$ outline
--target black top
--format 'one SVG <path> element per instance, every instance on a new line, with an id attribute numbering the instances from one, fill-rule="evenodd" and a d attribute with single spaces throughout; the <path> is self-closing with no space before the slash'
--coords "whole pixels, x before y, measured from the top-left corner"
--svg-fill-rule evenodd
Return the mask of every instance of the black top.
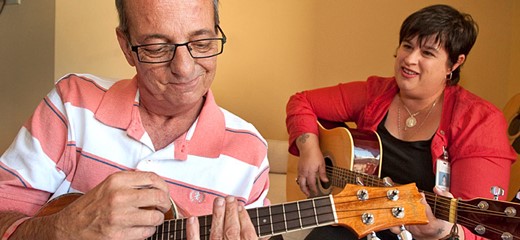
<path id="1" fill-rule="evenodd" d="M 429 140 L 409 142 L 398 139 L 388 132 L 384 125 L 386 118 L 378 125 L 377 132 L 381 139 L 383 149 L 381 177 L 390 177 L 395 183 L 404 184 L 415 182 L 418 188 L 425 191 L 432 192 L 435 185 L 435 173 L 433 172 L 433 168 L 431 154 L 431 144 L 433 136 Z"/>

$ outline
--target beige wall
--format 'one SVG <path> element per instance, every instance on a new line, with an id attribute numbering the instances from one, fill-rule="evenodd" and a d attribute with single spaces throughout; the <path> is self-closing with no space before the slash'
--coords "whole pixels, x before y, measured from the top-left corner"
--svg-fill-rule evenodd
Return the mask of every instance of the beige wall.
<path id="1" fill-rule="evenodd" d="M 512 20 L 511 24 L 512 34 L 510 41 L 511 49 L 511 54 L 510 58 L 509 67 L 510 73 L 508 77 L 507 88 L 507 97 L 510 98 L 515 94 L 520 92 L 520 1 L 513 1 L 511 9 L 512 9 Z"/>
<path id="2" fill-rule="evenodd" d="M 229 38 L 224 54 L 219 57 L 219 68 L 213 87 L 217 100 L 221 105 L 256 125 L 266 138 L 283 139 L 287 137 L 284 121 L 286 100 L 296 91 L 335 84 L 342 81 L 363 80 L 369 75 L 392 75 L 393 55 L 397 44 L 399 27 L 404 18 L 414 11 L 433 2 L 424 0 L 366 1 L 271 0 L 263 1 L 221 0 L 221 26 Z M 520 82 L 516 79 L 520 74 L 520 3 L 516 0 L 453 0 L 443 1 L 472 14 L 480 26 L 480 36 L 462 71 L 462 85 L 500 107 L 504 106 L 508 99 L 520 90 Z M 52 54 L 44 53 L 49 60 L 38 66 L 50 70 L 54 65 L 54 79 L 68 72 L 86 72 L 116 78 L 127 78 L 133 76 L 134 71 L 126 63 L 116 42 L 114 30 L 117 22 L 113 0 L 56 0 L 55 27 L 55 60 L 52 66 Z M 14 108 L 6 96 L 2 95 L 1 111 Z M 12 112 L 26 117 L 36 104 Z M 18 83 L 9 91 L 13 97 L 15 92 L 25 92 L 20 89 L 29 85 Z M 8 128 L 19 128 L 21 120 L 15 118 Z M 24 7 L 37 0 L 25 0 L 19 7 Z M 27 72 L 25 68 L 13 70 L 13 74 Z M 7 14 L 0 16 L 0 25 L 5 19 Z M 42 90 L 39 86 L 31 85 L 31 89 Z M 53 82 L 47 76 L 42 81 Z M 27 51 L 27 56 L 33 56 L 32 51 Z M 27 42 L 36 38 L 26 37 Z M 37 98 L 41 98 L 41 94 L 36 92 Z M 50 22 L 47 28 L 54 28 Z M 13 140 L 10 134 L 8 141 Z"/>
<path id="3" fill-rule="evenodd" d="M 0 155 L 9 146 L 19 129 L 35 108 L 38 103 L 52 87 L 52 81 L 54 74 L 54 0 L 24 0 L 22 5 L 6 5 L 0 17 L 0 110 L 1 114 L 0 121 Z"/>

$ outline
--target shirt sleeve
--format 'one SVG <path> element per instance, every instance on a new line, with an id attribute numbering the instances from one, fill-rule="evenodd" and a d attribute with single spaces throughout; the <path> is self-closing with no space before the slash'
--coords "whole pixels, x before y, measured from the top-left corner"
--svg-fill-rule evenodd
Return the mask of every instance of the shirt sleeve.
<path id="1" fill-rule="evenodd" d="M 300 92 L 290 97 L 286 107 L 286 124 L 289 135 L 289 151 L 295 155 L 299 155 L 298 149 L 294 143 L 297 137 L 304 133 L 311 133 L 318 134 L 318 130 L 316 122 L 318 119 L 335 122 L 357 121 L 361 111 L 366 104 L 367 100 L 367 91 L 366 82 L 350 82 L 328 87 Z"/>

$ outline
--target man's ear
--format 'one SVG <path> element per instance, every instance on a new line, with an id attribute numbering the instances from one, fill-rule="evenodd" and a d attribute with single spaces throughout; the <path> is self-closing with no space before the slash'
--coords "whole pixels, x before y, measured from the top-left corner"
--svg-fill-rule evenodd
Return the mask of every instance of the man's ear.
<path id="1" fill-rule="evenodd" d="M 129 39 L 128 39 L 126 34 L 119 28 L 116 28 L 116 33 L 117 37 L 120 47 L 123 52 L 128 63 L 133 67 L 135 66 L 135 60 L 132 53 Z"/>

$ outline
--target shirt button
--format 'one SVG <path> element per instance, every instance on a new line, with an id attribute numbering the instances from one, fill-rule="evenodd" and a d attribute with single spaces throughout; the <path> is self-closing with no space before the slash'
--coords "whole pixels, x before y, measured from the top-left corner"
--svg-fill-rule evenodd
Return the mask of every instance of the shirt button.
<path id="1" fill-rule="evenodd" d="M 202 203 L 204 201 L 205 195 L 205 194 L 199 191 L 195 190 L 194 190 L 190 192 L 189 197 L 191 202 L 196 203 Z"/>
<path id="2" fill-rule="evenodd" d="M 442 135 L 446 135 L 445 134 L 444 130 L 440 130 L 440 134 Z"/>

